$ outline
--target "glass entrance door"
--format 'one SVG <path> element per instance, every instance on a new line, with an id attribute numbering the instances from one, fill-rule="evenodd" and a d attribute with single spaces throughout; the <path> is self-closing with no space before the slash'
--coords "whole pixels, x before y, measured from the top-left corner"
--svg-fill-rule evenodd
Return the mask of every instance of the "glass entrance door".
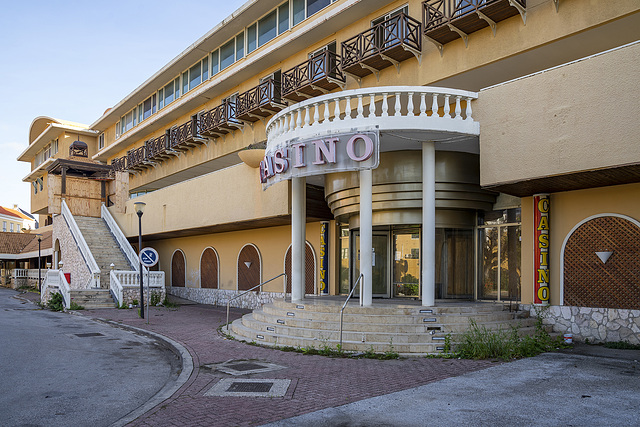
<path id="1" fill-rule="evenodd" d="M 372 293 L 374 297 L 390 297 L 389 252 L 389 237 L 388 233 L 373 232 L 372 241 Z M 357 252 L 357 256 L 353 256 L 354 264 L 352 282 L 354 284 L 360 273 L 360 233 L 355 231 L 354 236 L 353 252 Z"/>

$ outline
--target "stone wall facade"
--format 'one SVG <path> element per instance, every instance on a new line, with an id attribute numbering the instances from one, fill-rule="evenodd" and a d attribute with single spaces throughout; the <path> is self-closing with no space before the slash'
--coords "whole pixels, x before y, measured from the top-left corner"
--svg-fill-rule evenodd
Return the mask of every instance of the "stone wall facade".
<path id="1" fill-rule="evenodd" d="M 533 305 L 524 304 L 520 307 L 535 317 L 540 313 L 543 317 L 543 324 L 552 325 L 554 332 L 565 333 L 573 333 L 573 340 L 582 341 L 588 340 L 593 343 L 627 341 L 632 344 L 640 344 L 640 310 L 580 307 L 574 306 L 550 306 L 542 309 Z"/>
<path id="2" fill-rule="evenodd" d="M 127 286 L 123 288 L 123 302 L 125 306 L 132 304 L 134 300 L 139 301 L 140 299 L 140 291 L 139 287 L 133 286 Z M 164 287 L 160 288 L 150 288 L 150 294 L 152 299 L 155 295 L 159 295 L 158 301 L 163 302 L 166 296 L 166 292 Z M 147 289 L 145 286 L 143 292 L 145 305 L 146 307 L 147 295 Z M 152 305 L 150 299 L 149 304 Z"/>
<path id="3" fill-rule="evenodd" d="M 91 276 L 89 269 L 67 224 L 66 221 L 62 215 L 56 215 L 53 219 L 53 234 L 52 238 L 55 246 L 55 241 L 58 240 L 60 244 L 61 256 L 63 264 L 62 272 L 66 273 L 71 273 L 71 278 L 70 289 L 88 289 Z"/>
<path id="4" fill-rule="evenodd" d="M 203 304 L 222 306 L 226 306 L 229 299 L 236 296 L 240 293 L 235 290 L 215 289 L 180 287 L 169 287 L 168 292 L 169 294 Z M 271 303 L 275 299 L 284 298 L 286 294 L 275 292 L 263 292 L 257 293 L 252 291 L 232 301 L 231 307 L 250 309 L 256 309 L 265 304 Z"/>

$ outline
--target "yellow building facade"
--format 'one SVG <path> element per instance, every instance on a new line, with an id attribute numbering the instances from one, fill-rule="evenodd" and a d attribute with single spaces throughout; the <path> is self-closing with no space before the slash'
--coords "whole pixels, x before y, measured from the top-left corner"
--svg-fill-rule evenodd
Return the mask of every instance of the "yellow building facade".
<path id="1" fill-rule="evenodd" d="M 309 295 L 347 295 L 363 273 L 365 306 L 374 298 L 418 299 L 430 307 L 442 300 L 476 300 L 552 306 L 550 323 L 589 339 L 637 339 L 639 316 L 616 328 L 611 310 L 640 310 L 638 239 L 640 235 L 638 112 L 640 9 L 635 1 L 519 0 L 454 1 L 322 0 L 256 1 L 242 6 L 87 127 L 40 117 L 31 124 L 29 147 L 18 159 L 32 162 L 32 171 L 24 180 L 34 183 L 31 212 L 55 219 L 63 198 L 74 214 L 97 216 L 104 203 L 126 237 L 136 243 L 139 225 L 133 202 L 147 204 L 142 219 L 143 245 L 157 249 L 169 293 L 206 303 L 225 302 L 229 296 L 285 273 L 262 287 L 270 298 L 289 294 L 297 302 Z M 86 143 L 93 176 L 81 176 L 80 160 L 66 154 L 73 139 Z M 594 315 L 606 317 L 605 332 L 587 325 Z M 71 162 L 52 167 L 53 148 Z"/>

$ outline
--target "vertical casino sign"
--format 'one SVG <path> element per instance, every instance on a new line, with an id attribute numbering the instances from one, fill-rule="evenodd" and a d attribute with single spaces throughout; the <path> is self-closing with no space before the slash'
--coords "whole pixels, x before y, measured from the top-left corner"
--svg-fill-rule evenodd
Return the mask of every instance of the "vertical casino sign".
<path id="1" fill-rule="evenodd" d="M 548 194 L 538 194 L 534 196 L 534 228 L 535 256 L 534 260 L 535 278 L 535 291 L 534 300 L 535 304 L 549 305 L 549 282 L 550 278 L 549 263 L 550 234 L 549 221 L 550 199 Z"/>
<path id="2" fill-rule="evenodd" d="M 319 259 L 320 263 L 319 273 L 320 275 L 320 288 L 321 294 L 329 294 L 328 275 L 328 263 L 329 261 L 328 250 L 329 222 L 322 221 L 321 224 L 320 249 L 320 255 Z"/>

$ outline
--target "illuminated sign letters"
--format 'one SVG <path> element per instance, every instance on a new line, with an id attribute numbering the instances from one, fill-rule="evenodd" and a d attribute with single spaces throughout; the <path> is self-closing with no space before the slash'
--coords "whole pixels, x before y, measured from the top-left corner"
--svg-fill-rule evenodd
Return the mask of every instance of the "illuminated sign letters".
<path id="1" fill-rule="evenodd" d="M 303 141 L 298 139 L 287 141 L 286 145 L 267 150 L 264 158 L 260 164 L 260 179 L 265 189 L 272 184 L 291 178 L 325 174 L 327 173 L 373 169 L 377 167 L 379 162 L 379 134 L 377 130 L 344 134 L 333 134 L 320 138 L 308 139 Z"/>
<path id="2" fill-rule="evenodd" d="M 535 304 L 549 305 L 549 284 L 550 280 L 549 267 L 549 252 L 550 244 L 549 235 L 550 231 L 549 224 L 550 199 L 548 194 L 540 194 L 534 196 L 534 249 L 535 256 L 534 263 L 535 292 L 534 299 Z"/>

